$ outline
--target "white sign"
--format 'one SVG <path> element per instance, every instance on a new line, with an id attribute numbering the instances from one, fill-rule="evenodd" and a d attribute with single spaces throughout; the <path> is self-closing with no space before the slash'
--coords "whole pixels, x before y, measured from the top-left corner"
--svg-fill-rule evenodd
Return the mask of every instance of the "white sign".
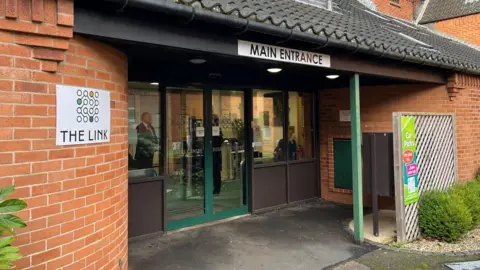
<path id="1" fill-rule="evenodd" d="M 286 48 L 251 42 L 240 40 L 238 40 L 238 55 L 256 58 L 266 59 L 270 60 L 277 61 L 292 63 L 322 67 L 330 67 L 330 56 L 323 54 Z"/>
<path id="2" fill-rule="evenodd" d="M 350 110 L 340 110 L 339 112 L 339 116 L 340 122 L 351 122 L 351 115 Z"/>
<path id="3" fill-rule="evenodd" d="M 260 147 L 264 144 L 261 142 L 253 142 L 252 145 L 254 147 Z"/>
<path id="4" fill-rule="evenodd" d="M 204 127 L 196 127 L 196 137 L 204 137 L 205 135 Z"/>
<path id="5" fill-rule="evenodd" d="M 212 136 L 220 136 L 220 128 L 217 126 L 213 126 L 212 129 Z"/>
<path id="6" fill-rule="evenodd" d="M 110 142 L 110 95 L 109 91 L 73 86 L 57 85 L 56 90 L 56 145 L 69 145 L 88 144 L 106 142 Z"/>

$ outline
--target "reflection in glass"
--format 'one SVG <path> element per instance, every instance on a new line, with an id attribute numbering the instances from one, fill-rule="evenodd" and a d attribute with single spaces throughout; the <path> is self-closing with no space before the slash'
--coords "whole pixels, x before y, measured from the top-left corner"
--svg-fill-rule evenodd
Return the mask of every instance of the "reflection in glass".
<path id="1" fill-rule="evenodd" d="M 281 161 L 285 161 L 286 153 L 285 144 L 283 138 L 283 106 L 282 91 L 265 90 L 259 90 L 255 89 L 253 92 L 253 132 L 254 160 L 256 164 L 277 162 Z"/>
<path id="2" fill-rule="evenodd" d="M 167 136 L 167 216 L 167 220 L 170 221 L 203 215 L 205 213 L 204 190 L 205 183 L 204 174 L 204 134 L 203 111 L 203 94 L 201 90 L 190 90 L 171 88 L 167 88 L 166 98 L 167 102 L 166 128 Z"/>
<path id="3" fill-rule="evenodd" d="M 160 150 L 160 141 L 159 139 L 161 122 L 160 113 L 160 95 L 158 90 L 158 86 L 153 86 L 148 83 L 129 82 L 128 107 L 128 165 L 130 177 L 149 177 L 159 175 L 162 171 L 162 166 Z"/>
<path id="4" fill-rule="evenodd" d="M 288 135 L 289 139 L 288 144 L 288 160 L 305 160 L 313 158 L 313 150 L 314 146 L 313 139 L 313 94 L 305 92 L 288 92 L 289 121 Z"/>
<path id="5" fill-rule="evenodd" d="M 214 90 L 212 93 L 212 139 L 213 155 L 212 159 L 213 163 L 213 181 L 214 211 L 217 212 L 229 209 L 238 208 L 246 204 L 246 192 L 245 155 L 244 94 L 240 91 L 220 91 Z"/>

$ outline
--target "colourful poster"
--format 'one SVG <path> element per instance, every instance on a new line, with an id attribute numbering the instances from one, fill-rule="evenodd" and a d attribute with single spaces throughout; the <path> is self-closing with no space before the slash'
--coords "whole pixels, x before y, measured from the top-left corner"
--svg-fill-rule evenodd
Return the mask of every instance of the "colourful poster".
<path id="1" fill-rule="evenodd" d="M 405 205 L 417 202 L 419 197 L 418 190 L 418 172 L 417 159 L 416 144 L 415 121 L 415 116 L 401 116 L 402 148 L 402 162 L 403 166 L 404 188 L 404 201 Z"/>

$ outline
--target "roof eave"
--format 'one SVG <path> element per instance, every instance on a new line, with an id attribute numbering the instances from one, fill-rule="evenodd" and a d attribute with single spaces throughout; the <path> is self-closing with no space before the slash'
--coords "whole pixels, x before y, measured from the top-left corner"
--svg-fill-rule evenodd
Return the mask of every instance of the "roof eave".
<path id="1" fill-rule="evenodd" d="M 310 34 L 259 22 L 231 16 L 215 12 L 169 2 L 150 0 L 102 0 L 108 2 L 115 3 L 124 8 L 129 6 L 146 10 L 170 14 L 185 18 L 190 22 L 195 20 L 215 23 L 238 29 L 241 31 L 250 31 L 272 36 L 317 44 L 321 47 L 330 47 L 342 49 L 352 52 L 359 52 L 376 56 L 379 58 L 388 58 L 394 60 L 406 61 L 412 63 L 434 67 L 456 72 L 463 72 L 478 75 L 480 75 L 480 69 L 475 69 L 457 66 L 452 64 L 415 57 L 404 54 L 395 53 L 383 48 L 379 49 L 360 45 L 355 42 L 347 42 L 336 39 L 323 36 Z"/>

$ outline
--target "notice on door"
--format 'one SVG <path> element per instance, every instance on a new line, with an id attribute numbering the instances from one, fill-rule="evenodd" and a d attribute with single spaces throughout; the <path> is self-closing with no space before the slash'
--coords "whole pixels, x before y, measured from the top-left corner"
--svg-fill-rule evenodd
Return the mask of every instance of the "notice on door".
<path id="1" fill-rule="evenodd" d="M 57 85 L 56 90 L 56 145 L 69 145 L 88 144 L 106 142 L 110 142 L 110 95 L 109 91 L 73 86 Z"/>
<path id="2" fill-rule="evenodd" d="M 404 187 L 404 201 L 405 205 L 417 202 L 419 198 L 418 187 L 418 174 L 416 144 L 415 120 L 415 116 L 401 116 L 402 148 L 402 161 L 403 165 Z"/>
<path id="3" fill-rule="evenodd" d="M 212 129 L 212 136 L 220 136 L 220 127 L 216 126 L 213 126 Z"/>
<path id="4" fill-rule="evenodd" d="M 203 137 L 205 136 L 205 132 L 204 127 L 196 127 L 195 132 L 196 130 L 196 137 Z"/>

